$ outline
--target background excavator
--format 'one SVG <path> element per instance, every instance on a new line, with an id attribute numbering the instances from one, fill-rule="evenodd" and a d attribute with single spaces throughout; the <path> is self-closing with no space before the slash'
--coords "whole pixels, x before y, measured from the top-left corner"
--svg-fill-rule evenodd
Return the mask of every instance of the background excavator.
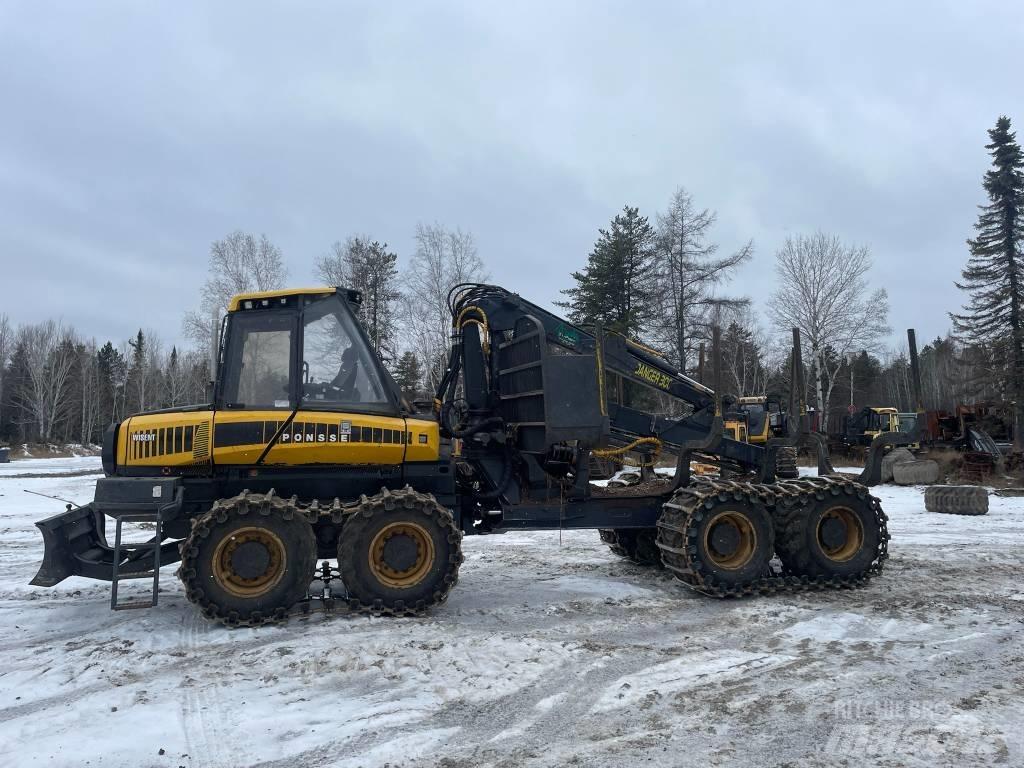
<path id="1" fill-rule="evenodd" d="M 314 578 L 327 602 L 341 594 L 353 611 L 412 616 L 444 601 L 459 576 L 462 536 L 518 529 L 598 529 L 614 551 L 632 559 L 663 564 L 684 584 L 708 596 L 733 597 L 784 590 L 856 586 L 880 571 L 887 556 L 886 516 L 863 482 L 831 473 L 823 440 L 807 431 L 803 398 L 794 394 L 788 434 L 758 443 L 724 436 L 721 403 L 715 391 L 687 377 L 655 351 L 608 329 L 576 326 L 507 290 L 490 285 L 462 285 L 451 293 L 452 341 L 447 369 L 433 402 L 420 409 L 404 400 L 358 323 L 359 293 L 336 287 L 243 294 L 232 299 L 221 336 L 213 398 L 209 404 L 135 415 L 107 429 L 102 454 L 104 473 L 92 502 L 39 522 L 46 553 L 33 584 L 50 587 L 73 575 L 112 581 L 112 608 L 147 607 L 157 603 L 160 567 L 177 561 L 187 597 L 208 617 L 232 626 L 282 621 L 298 606 L 307 605 Z M 643 483 L 617 490 L 589 482 L 591 458 L 629 453 L 675 457 L 675 476 L 647 473 Z M 618 381 L 654 390 L 678 403 L 682 416 L 666 418 L 608 397 Z M 790 463 L 800 443 L 818 452 L 819 478 L 777 479 L 781 455 Z M 125 578 L 149 579 L 153 592 L 147 600 L 119 600 L 118 585 Z M 121 529 L 142 522 L 153 532 L 149 542 L 126 543 Z M 691 476 L 691 460 L 717 465 L 720 478 Z M 797 337 L 793 355 L 794 381 L 803 374 Z M 722 381 L 717 330 L 714 348 L 715 383 Z"/>

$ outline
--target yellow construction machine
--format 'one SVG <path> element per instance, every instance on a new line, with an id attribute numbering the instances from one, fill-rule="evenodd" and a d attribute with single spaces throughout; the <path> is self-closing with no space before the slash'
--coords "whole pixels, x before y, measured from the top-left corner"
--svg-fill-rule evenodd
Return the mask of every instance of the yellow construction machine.
<path id="1" fill-rule="evenodd" d="M 708 596 L 727 597 L 860 585 L 883 568 L 889 536 L 879 501 L 854 479 L 828 474 L 827 454 L 819 454 L 820 477 L 775 482 L 782 457 L 794 455 L 797 436 L 769 437 L 771 409 L 744 440 L 724 435 L 721 402 L 715 391 L 687 377 L 656 352 L 615 332 L 575 325 L 503 288 L 478 284 L 457 286 L 451 293 L 452 341 L 447 368 L 431 405 L 406 402 L 359 323 L 360 293 L 336 287 L 247 293 L 232 299 L 221 338 L 210 403 L 133 415 L 107 429 L 102 450 L 103 470 L 93 501 L 39 522 L 46 550 L 33 584 L 49 588 L 73 576 L 111 581 L 113 608 L 154 606 L 161 568 L 176 562 L 186 597 L 207 617 L 235 627 L 278 622 L 318 598 L 327 608 L 341 597 L 353 612 L 414 616 L 444 601 L 459 577 L 463 536 L 526 529 L 600 529 L 602 539 L 622 556 L 664 565 L 684 584 Z M 655 474 L 636 486 L 617 489 L 590 482 L 591 457 L 640 449 L 677 458 L 674 477 Z M 680 404 L 671 418 L 619 402 L 608 394 L 617 379 L 650 389 Z M 152 594 L 142 601 L 118 598 L 118 584 L 128 578 L 150 580 Z M 694 477 L 691 460 L 729 468 L 730 479 Z M 122 527 L 142 523 L 149 541 L 126 542 Z M 715 343 L 715 382 L 721 381 L 720 354 Z M 749 402 L 748 426 L 758 405 Z"/>

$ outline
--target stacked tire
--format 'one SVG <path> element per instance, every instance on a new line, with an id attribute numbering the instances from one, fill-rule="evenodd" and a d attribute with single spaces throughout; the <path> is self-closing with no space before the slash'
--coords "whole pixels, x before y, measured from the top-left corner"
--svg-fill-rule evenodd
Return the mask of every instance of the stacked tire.
<path id="1" fill-rule="evenodd" d="M 937 513 L 979 516 L 987 514 L 989 507 L 987 490 L 983 487 L 973 486 L 931 486 L 925 489 L 925 507 L 927 511 Z"/>
<path id="2" fill-rule="evenodd" d="M 797 448 L 787 446 L 779 449 L 776 458 L 776 476 L 782 479 L 795 479 L 799 477 L 799 472 L 797 464 Z"/>

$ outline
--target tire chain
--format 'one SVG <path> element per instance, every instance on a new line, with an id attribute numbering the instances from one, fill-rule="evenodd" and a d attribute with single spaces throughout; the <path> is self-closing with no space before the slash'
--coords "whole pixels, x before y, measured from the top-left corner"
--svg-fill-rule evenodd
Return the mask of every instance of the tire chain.
<path id="1" fill-rule="evenodd" d="M 225 522 L 233 514 L 243 517 L 254 511 L 260 515 L 268 515 L 279 509 L 283 519 L 288 520 L 296 516 L 306 519 L 311 525 L 321 521 L 343 526 L 345 520 L 378 501 L 384 505 L 413 496 L 418 500 L 433 499 L 407 486 L 396 492 L 384 488 L 372 498 L 362 494 L 357 502 L 344 504 L 336 497 L 331 504 L 321 504 L 316 500 L 305 506 L 300 504 L 296 496 L 286 499 L 277 495 L 273 488 L 264 495 L 244 490 L 236 496 L 216 501 L 209 511 L 192 519 L 190 535 L 179 544 L 182 561 L 177 574 L 185 586 L 187 598 L 197 606 L 206 618 L 234 628 L 285 624 L 292 616 L 305 616 L 311 613 L 313 600 L 319 600 L 324 613 L 332 612 L 335 599 L 310 596 L 289 608 L 280 607 L 268 614 L 255 612 L 246 620 L 233 611 L 223 612 L 209 599 L 197 581 L 197 570 L 189 563 L 198 553 L 192 543 L 193 537 L 207 535 L 213 523 Z M 355 598 L 348 598 L 344 601 L 352 613 L 374 616 L 414 617 L 422 615 L 430 608 L 445 601 L 456 580 L 446 578 L 444 589 L 436 593 L 430 601 L 420 601 L 419 605 L 390 608 L 377 601 L 373 604 L 365 604 Z M 442 507 L 443 514 L 437 516 L 449 532 L 449 540 L 458 544 L 455 566 L 462 564 L 461 543 L 462 534 L 455 525 L 453 516 Z M 328 574 L 317 567 L 309 580 L 325 580 L 325 586 L 341 576 L 337 568 L 330 568 Z"/>
<path id="2" fill-rule="evenodd" d="M 678 490 L 663 506 L 663 511 L 658 523 L 659 530 L 658 543 L 665 567 L 672 571 L 676 578 L 698 593 L 717 598 L 743 597 L 828 589 L 846 589 L 864 586 L 871 577 L 880 573 L 888 556 L 888 540 L 887 517 L 881 508 L 880 501 L 869 493 L 867 487 L 841 476 L 826 476 L 762 484 L 740 481 L 698 478 L 693 485 Z M 780 513 L 776 510 L 798 508 L 809 502 L 850 492 L 869 500 L 879 528 L 879 542 L 871 566 L 859 573 L 846 576 L 810 577 L 793 573 L 786 570 L 757 578 L 741 584 L 721 585 L 702 573 L 702 565 L 693 561 L 688 533 L 702 511 L 720 501 L 734 500 L 763 504 L 770 513 L 774 525 Z"/>

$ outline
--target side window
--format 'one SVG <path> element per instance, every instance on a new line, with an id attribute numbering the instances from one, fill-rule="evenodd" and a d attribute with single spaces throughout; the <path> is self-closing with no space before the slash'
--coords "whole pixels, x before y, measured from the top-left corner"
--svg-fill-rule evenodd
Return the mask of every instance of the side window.
<path id="1" fill-rule="evenodd" d="M 354 406 L 363 405 L 379 406 L 388 403 L 374 361 L 355 325 L 354 319 L 340 307 L 336 296 L 315 302 L 307 308 L 304 316 L 302 372 L 302 399 L 304 403 L 322 403 Z"/>
<path id="2" fill-rule="evenodd" d="M 230 407 L 251 407 L 281 408 L 289 407 L 289 380 L 291 368 L 291 344 L 293 329 L 293 316 L 248 314 L 238 314 L 233 317 L 230 331 L 232 356 L 225 362 L 223 401 Z"/>

